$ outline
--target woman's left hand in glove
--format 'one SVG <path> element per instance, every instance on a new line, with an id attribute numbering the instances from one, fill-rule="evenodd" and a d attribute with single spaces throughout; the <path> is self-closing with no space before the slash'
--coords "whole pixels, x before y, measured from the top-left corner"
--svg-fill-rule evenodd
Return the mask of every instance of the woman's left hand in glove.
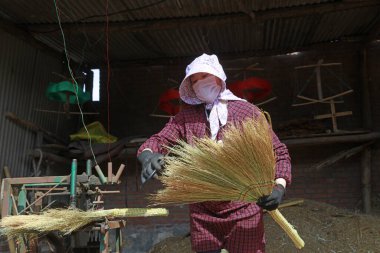
<path id="1" fill-rule="evenodd" d="M 285 188 L 283 185 L 279 184 L 278 184 L 274 186 L 271 194 L 270 195 L 261 197 L 256 203 L 260 207 L 269 211 L 272 211 L 278 208 L 279 205 L 282 201 L 283 197 L 285 193 Z"/>

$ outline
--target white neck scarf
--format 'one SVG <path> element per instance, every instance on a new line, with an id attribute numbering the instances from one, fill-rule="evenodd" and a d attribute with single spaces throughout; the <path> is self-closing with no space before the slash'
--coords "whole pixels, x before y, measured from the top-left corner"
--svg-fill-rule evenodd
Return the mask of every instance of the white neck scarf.
<path id="1" fill-rule="evenodd" d="M 222 92 L 214 102 L 214 103 L 206 105 L 206 109 L 211 111 L 208 118 L 210 125 L 211 139 L 215 140 L 219 131 L 220 127 L 224 126 L 227 122 L 228 114 L 227 103 L 228 105 L 228 100 L 236 100 L 245 101 L 245 100 L 238 97 L 233 94 L 230 90 L 227 89 Z"/>
<path id="2" fill-rule="evenodd" d="M 230 91 L 230 90 L 226 89 L 222 92 L 221 92 L 213 103 L 206 104 L 204 109 L 211 110 L 208 119 L 210 125 L 211 139 L 215 140 L 219 130 L 221 126 L 223 126 L 227 123 L 228 113 L 227 105 L 229 100 L 235 100 L 246 101 L 236 96 Z M 183 96 L 182 99 L 187 103 L 191 105 L 195 105 L 205 103 L 198 99 L 195 95 L 189 96 Z M 189 93 L 194 91 L 188 89 Z"/>

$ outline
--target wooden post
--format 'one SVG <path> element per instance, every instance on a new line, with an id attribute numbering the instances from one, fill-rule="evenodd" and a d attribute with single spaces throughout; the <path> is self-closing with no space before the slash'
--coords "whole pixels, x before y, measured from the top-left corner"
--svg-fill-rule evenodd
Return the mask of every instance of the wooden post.
<path id="1" fill-rule="evenodd" d="M 371 151 L 370 147 L 367 147 L 367 148 L 363 150 L 361 158 L 362 172 L 362 192 L 363 208 L 363 212 L 367 214 L 371 212 Z"/>
<path id="2" fill-rule="evenodd" d="M 367 49 L 363 48 L 361 52 L 361 76 L 362 81 L 361 85 L 362 89 L 362 107 L 363 123 L 363 127 L 368 130 L 372 129 L 372 122 L 371 109 L 370 92 L 369 85 L 368 70 L 367 53 Z"/>
<path id="3" fill-rule="evenodd" d="M 10 238 L 8 238 L 8 242 L 9 252 L 12 253 L 16 253 L 16 243 L 14 239 Z M 4 178 L 11 178 L 11 174 L 9 169 L 8 166 L 4 166 L 2 173 L 4 176 Z M 0 202 L 0 208 L 1 212 L 3 212 L 2 205 L 2 199 Z M 0 181 L 1 179 L 0 184 L 1 189 L 4 189 L 2 188 L 2 184 L 3 176 L 2 178 L 1 176 Z M 0 217 L 4 217 L 8 215 L 5 215 L 1 214 Z M 10 188 L 10 191 L 12 191 L 12 188 Z M 12 192 L 11 195 L 13 196 Z M 17 211 L 17 206 L 16 209 Z"/>
<path id="4" fill-rule="evenodd" d="M 317 86 L 317 90 L 318 98 L 319 100 L 323 99 L 323 93 L 321 79 L 321 64 L 323 63 L 323 59 L 322 59 L 318 61 L 317 66 L 315 70 L 316 74 Z"/>

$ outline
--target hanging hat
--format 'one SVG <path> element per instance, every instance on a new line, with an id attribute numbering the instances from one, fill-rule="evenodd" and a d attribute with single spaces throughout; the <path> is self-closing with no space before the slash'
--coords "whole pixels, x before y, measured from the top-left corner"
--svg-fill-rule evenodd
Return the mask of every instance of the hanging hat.
<path id="1" fill-rule="evenodd" d="M 180 97 L 185 103 L 192 104 L 199 104 L 204 103 L 197 98 L 195 93 L 192 88 L 189 78 L 192 74 L 203 72 L 211 74 L 217 77 L 222 80 L 222 88 L 221 93 L 226 89 L 226 76 L 224 72 L 223 68 L 219 62 L 218 57 L 215 55 L 202 54 L 202 55 L 193 60 L 186 68 L 186 74 L 179 88 Z"/>

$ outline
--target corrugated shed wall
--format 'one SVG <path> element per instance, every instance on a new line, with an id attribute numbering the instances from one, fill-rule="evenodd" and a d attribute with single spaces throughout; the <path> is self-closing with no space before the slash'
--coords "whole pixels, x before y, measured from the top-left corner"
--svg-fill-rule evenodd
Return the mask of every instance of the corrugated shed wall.
<path id="1" fill-rule="evenodd" d="M 32 166 L 31 161 L 27 154 L 28 150 L 33 149 L 36 139 L 36 134 L 11 122 L 5 118 L 5 112 L 12 112 L 17 116 L 22 119 L 30 121 L 49 131 L 58 134 L 65 131 L 63 122 L 65 119 L 57 114 L 48 114 L 36 111 L 36 108 L 53 110 L 57 110 L 60 105 L 57 103 L 48 101 L 44 94 L 48 82 L 58 78 L 54 76 L 53 72 L 61 73 L 62 65 L 60 59 L 50 56 L 31 46 L 26 42 L 14 37 L 7 33 L 0 31 L 0 134 L 0 172 L 5 165 L 9 166 L 12 176 L 27 176 Z"/>

